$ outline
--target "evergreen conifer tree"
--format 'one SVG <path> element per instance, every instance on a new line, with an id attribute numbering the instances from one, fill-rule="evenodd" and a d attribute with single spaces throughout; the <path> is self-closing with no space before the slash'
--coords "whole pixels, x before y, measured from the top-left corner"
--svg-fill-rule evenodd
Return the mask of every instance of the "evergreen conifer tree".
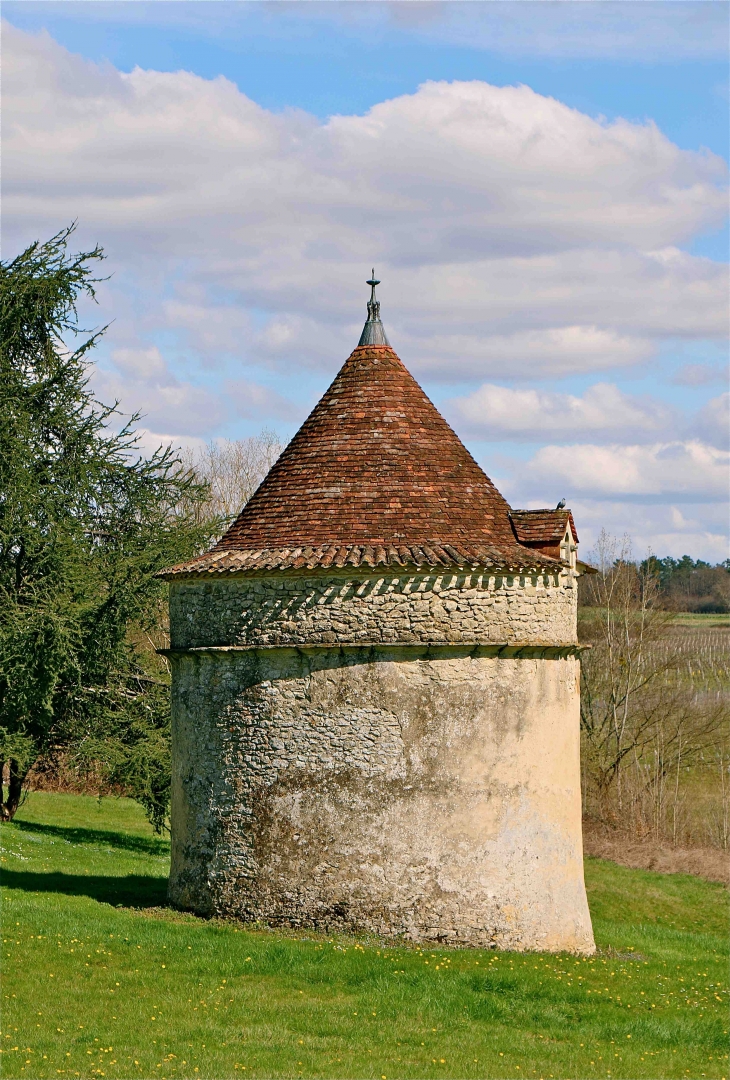
<path id="1" fill-rule="evenodd" d="M 79 327 L 76 305 L 81 297 L 94 298 L 101 248 L 70 255 L 71 226 L 0 266 L 0 758 L 7 776 L 0 812 L 7 821 L 17 811 L 29 771 L 38 760 L 63 750 L 102 771 L 107 783 L 117 783 L 141 801 L 158 829 L 164 821 L 169 793 L 169 698 L 166 664 L 145 641 L 147 632 L 159 622 L 164 587 L 155 572 L 200 550 L 216 532 L 217 522 L 195 520 L 195 504 L 206 492 L 168 447 L 146 457 L 139 451 L 135 429 L 139 414 L 124 422 L 115 405 L 98 403 L 89 387 L 89 355 L 104 330 L 91 333 Z"/>

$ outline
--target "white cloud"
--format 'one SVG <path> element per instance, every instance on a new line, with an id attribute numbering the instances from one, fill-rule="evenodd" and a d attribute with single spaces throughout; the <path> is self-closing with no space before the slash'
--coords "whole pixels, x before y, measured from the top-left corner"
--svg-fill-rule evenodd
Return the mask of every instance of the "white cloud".
<path id="1" fill-rule="evenodd" d="M 224 402 L 208 388 L 194 385 L 174 375 L 157 347 L 125 348 L 113 350 L 110 356 L 112 367 L 98 367 L 93 372 L 93 388 L 102 401 L 119 400 L 121 410 L 127 414 L 140 411 L 146 428 L 155 431 L 172 431 L 184 436 L 201 436 L 213 431 L 228 413 Z"/>
<path id="2" fill-rule="evenodd" d="M 727 392 L 711 400 L 700 410 L 695 423 L 695 428 L 699 437 L 704 439 L 713 445 L 722 448 L 729 449 L 730 435 L 730 393 Z"/>
<path id="3" fill-rule="evenodd" d="M 528 377 L 540 379 L 634 365 L 650 358 L 654 351 L 654 344 L 645 338 L 622 335 L 593 326 L 559 326 L 554 328 L 521 331 L 508 335 L 488 335 L 481 337 L 465 334 L 436 335 L 424 341 L 406 338 L 406 349 L 415 353 L 415 367 L 433 377 L 453 377 L 453 361 L 458 362 L 461 375 L 488 375 L 512 378 Z"/>
<path id="4" fill-rule="evenodd" d="M 150 456 L 159 449 L 170 446 L 175 451 L 185 451 L 200 452 L 207 444 L 206 440 L 200 437 L 152 431 L 143 427 L 137 429 L 137 447 L 140 454 Z"/>
<path id="5" fill-rule="evenodd" d="M 539 331 L 523 331 L 508 337 L 493 337 L 486 342 L 495 362 L 500 362 L 513 370 L 515 365 L 526 369 L 539 364 L 541 372 L 557 375 L 569 374 L 576 370 L 587 370 L 630 365 L 646 359 L 653 353 L 652 343 L 644 339 L 624 336 L 593 326 L 566 326 Z"/>
<path id="6" fill-rule="evenodd" d="M 716 503 L 693 503 L 682 502 L 681 506 L 614 500 L 593 500 L 575 496 L 569 501 L 578 527 L 580 543 L 579 552 L 582 558 L 588 558 L 602 530 L 607 527 L 616 536 L 631 536 L 634 555 L 641 559 L 651 552 L 661 557 L 668 555 L 676 558 L 686 554 L 713 562 L 719 562 L 727 558 L 726 506 Z"/>
<path id="7" fill-rule="evenodd" d="M 452 349 L 456 343 L 470 355 L 495 361 L 499 350 L 525 370 L 532 364 L 540 371 L 540 355 L 545 356 L 549 373 L 596 369 L 601 365 L 622 366 L 648 358 L 656 342 L 669 337 L 690 338 L 725 337 L 727 317 L 727 266 L 671 249 L 652 252 L 625 249 L 610 251 L 590 247 L 531 258 L 513 256 L 487 259 L 400 271 L 393 286 L 389 286 L 400 317 L 399 331 L 406 331 L 410 347 L 434 357 Z"/>
<path id="8" fill-rule="evenodd" d="M 696 439 L 643 445 L 612 445 L 576 444 L 564 446 L 548 445 L 540 448 L 525 467 L 535 483 L 561 484 L 566 491 L 589 497 L 607 497 L 630 496 L 645 500 L 659 497 L 667 503 L 682 497 L 694 502 L 727 499 L 729 454 Z"/>
<path id="9" fill-rule="evenodd" d="M 118 400 L 123 413 L 142 412 L 147 446 L 150 440 L 173 441 L 178 437 L 189 441 L 212 435 L 221 423 L 234 418 L 256 419 L 269 417 L 286 420 L 303 419 L 300 409 L 274 390 L 247 379 L 226 379 L 217 394 L 211 388 L 180 379 L 173 373 L 157 346 L 136 348 L 121 348 L 112 350 L 110 357 L 111 366 L 95 368 L 93 374 L 94 390 L 102 401 Z"/>
<path id="10" fill-rule="evenodd" d="M 234 305 L 210 304 L 202 289 L 178 289 L 182 295 L 164 301 L 161 306 L 165 322 L 169 327 L 173 327 L 185 341 L 188 347 L 194 349 L 208 361 L 213 363 L 222 356 L 240 353 L 243 342 L 247 341 L 255 331 L 248 312 Z"/>
<path id="11" fill-rule="evenodd" d="M 728 377 L 727 370 L 713 364 L 700 363 L 688 364 L 683 365 L 672 378 L 672 382 L 678 385 L 693 386 L 700 386 L 715 383 L 727 383 Z"/>
<path id="12" fill-rule="evenodd" d="M 657 433 L 667 431 L 673 418 L 672 411 L 659 402 L 631 397 L 610 384 L 598 383 L 591 387 L 581 396 L 528 389 L 513 389 L 487 383 L 467 397 L 454 399 L 451 408 L 468 432 L 475 437 L 494 440 L 509 439 L 539 443 L 546 438 L 569 442 L 584 434 L 601 441 L 642 436 L 645 441 L 656 440 Z"/>
<path id="13" fill-rule="evenodd" d="M 272 389 L 248 380 L 227 380 L 224 385 L 225 397 L 236 416 L 251 419 L 267 416 L 283 420 L 304 420 L 305 414 L 290 401 Z"/>
<path id="14" fill-rule="evenodd" d="M 148 382 L 158 379 L 170 379 L 166 364 L 157 346 L 147 348 L 120 348 L 113 350 L 112 359 L 115 366 L 122 374 L 132 379 Z"/>
<path id="15" fill-rule="evenodd" d="M 8 26 L 4 36 L 4 224 L 6 252 L 79 219 L 78 244 L 103 243 L 115 275 L 99 293 L 114 359 L 94 377 L 97 393 L 147 413 L 145 439 L 195 444 L 216 434 L 234 415 L 295 416 L 287 397 L 293 373 L 318 364 L 331 372 L 356 342 L 364 312 L 364 279 L 375 261 L 388 334 L 411 369 L 448 382 L 551 378 L 643 365 L 665 340 L 722 339 L 727 329 L 727 267 L 681 250 L 683 242 L 720 222 L 726 211 L 725 164 L 713 154 L 680 149 L 650 122 L 597 120 L 527 87 L 495 87 L 482 82 L 427 83 L 415 93 L 380 103 L 362 116 L 336 116 L 324 122 L 298 111 L 270 112 L 249 99 L 226 79 L 91 65 L 42 34 L 33 37 Z M 719 406 L 708 407 L 697 428 L 665 433 L 662 407 L 603 386 L 575 395 L 507 390 L 493 385 L 464 400 L 462 419 L 481 429 L 487 415 L 506 438 L 522 438 L 537 426 L 549 444 L 512 472 L 513 502 L 570 495 L 582 505 L 590 528 L 634 517 L 642 537 L 694 536 L 710 546 L 724 525 L 713 509 L 725 493 L 725 456 L 709 443 L 720 437 Z M 579 19 L 603 19 L 604 44 L 619 16 L 599 14 L 602 5 L 569 5 Z M 547 22 L 566 18 L 567 5 L 541 5 L 534 14 L 548 42 Z M 573 444 L 561 447 L 563 414 L 571 417 Z M 284 394 L 252 377 L 263 366 Z M 186 375 L 171 369 L 170 355 L 184 355 Z M 661 18 L 642 9 L 661 42 Z M 640 18 L 621 5 L 624 24 Z M 685 518 L 672 520 L 669 507 L 677 504 Z M 176 342 L 161 353 L 153 341 Z M 523 18 L 521 4 L 504 9 Z M 705 510 L 685 511 L 693 499 Z"/>
<path id="16" fill-rule="evenodd" d="M 664 336 L 722 335 L 725 330 L 726 268 L 680 251 L 676 245 L 723 219 L 725 165 L 710 153 L 679 149 L 650 122 L 599 121 L 525 86 L 497 87 L 481 82 L 427 83 L 416 92 L 377 104 L 364 115 L 336 116 L 323 123 L 297 110 L 275 114 L 255 104 L 224 78 L 207 80 L 188 72 L 118 71 L 73 56 L 43 33 L 35 37 L 7 27 L 4 44 L 4 209 L 7 234 L 20 243 L 79 217 L 82 237 L 101 238 L 121 272 L 108 291 L 134 292 L 141 321 L 177 331 L 203 352 L 228 351 L 267 364 L 296 348 L 295 334 L 319 343 L 353 333 L 363 307 L 363 276 L 374 260 L 384 280 L 383 311 L 391 337 L 411 364 L 436 375 L 493 375 L 501 361 L 518 374 L 546 375 L 642 362 Z"/>

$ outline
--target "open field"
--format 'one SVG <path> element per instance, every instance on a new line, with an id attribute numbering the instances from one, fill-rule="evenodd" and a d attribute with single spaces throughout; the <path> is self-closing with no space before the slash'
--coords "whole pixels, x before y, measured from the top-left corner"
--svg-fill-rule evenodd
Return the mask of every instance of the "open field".
<path id="1" fill-rule="evenodd" d="M 387 946 L 375 941 L 253 930 L 176 913 L 164 908 L 168 842 L 153 835 L 139 808 L 130 801 L 35 792 L 3 833 L 3 1076 L 8 1077 L 368 1077 L 391 1080 L 401 1077 L 727 1077 L 728 988 L 727 983 L 728 913 L 724 888 L 689 876 L 664 876 L 588 859 L 586 871 L 599 954 L 594 958 Z"/>
<path id="2" fill-rule="evenodd" d="M 671 672 L 672 678 L 689 679 L 701 690 L 727 690 L 730 685 L 730 614 L 702 614 L 679 612 L 674 615 L 661 641 L 653 643 L 650 647 L 652 654 L 662 659 L 676 658 L 678 662 Z M 578 621 L 579 639 L 586 626 L 600 610 L 596 608 L 580 608 Z"/>
<path id="3" fill-rule="evenodd" d="M 674 617 L 675 625 L 704 629 L 730 628 L 730 613 L 711 613 L 677 612 Z"/>
<path id="4" fill-rule="evenodd" d="M 627 864 L 615 851 L 632 846 L 627 865 L 691 870 L 728 883 L 727 858 L 730 843 L 730 615 L 684 613 L 661 615 L 640 650 L 636 638 L 613 666 L 608 656 L 619 657 L 625 635 L 617 630 L 610 646 L 606 646 L 604 609 L 586 607 L 579 610 L 579 639 L 593 645 L 583 664 L 583 702 L 592 701 L 595 706 L 581 730 L 583 808 L 588 824 L 588 851 Z"/>

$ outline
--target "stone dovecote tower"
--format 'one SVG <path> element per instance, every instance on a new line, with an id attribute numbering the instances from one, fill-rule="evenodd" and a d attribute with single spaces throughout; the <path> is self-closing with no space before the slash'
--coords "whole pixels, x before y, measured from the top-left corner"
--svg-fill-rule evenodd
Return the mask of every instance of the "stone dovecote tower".
<path id="1" fill-rule="evenodd" d="M 173 733 L 172 858 L 169 893 L 172 904 L 195 911 L 283 925 L 376 933 L 416 940 L 517 949 L 594 951 L 583 879 L 579 766 L 579 664 L 576 637 L 576 533 L 569 510 L 513 511 L 419 387 L 388 343 L 380 318 L 374 280 L 361 342 L 228 532 L 211 552 L 165 572 L 170 584 Z"/>

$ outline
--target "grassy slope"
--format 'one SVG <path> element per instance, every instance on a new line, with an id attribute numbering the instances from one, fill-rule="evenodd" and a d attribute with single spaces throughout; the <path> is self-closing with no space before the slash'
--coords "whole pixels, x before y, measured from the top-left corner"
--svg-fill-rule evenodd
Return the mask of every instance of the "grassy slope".
<path id="1" fill-rule="evenodd" d="M 3 1073 L 5 1077 L 227 1077 L 231 1076 L 410 1077 L 727 1077 L 727 904 L 723 887 L 684 876 L 668 877 L 589 859 L 586 871 L 599 955 L 590 961 L 561 956 L 389 947 L 373 942 L 247 930 L 163 910 L 168 844 L 153 837 L 135 803 L 36 793 L 3 831 Z"/>

